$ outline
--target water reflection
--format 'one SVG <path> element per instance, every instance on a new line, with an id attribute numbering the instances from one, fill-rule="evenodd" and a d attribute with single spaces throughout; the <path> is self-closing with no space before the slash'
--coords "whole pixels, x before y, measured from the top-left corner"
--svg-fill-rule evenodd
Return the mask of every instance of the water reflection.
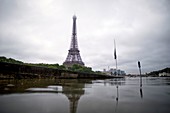
<path id="1" fill-rule="evenodd" d="M 58 86 L 59 85 L 63 86 L 63 94 L 65 94 L 69 100 L 70 106 L 70 113 L 76 113 L 78 102 L 80 98 L 84 93 L 84 91 L 85 83 L 89 83 L 92 81 L 90 80 L 80 80 L 76 79 L 74 80 L 70 80 L 65 82 L 64 80 L 64 82 L 62 81 L 58 82 Z"/>
<path id="2" fill-rule="evenodd" d="M 140 94 L 141 98 L 143 98 L 143 94 L 142 87 L 140 87 Z"/>
<path id="3" fill-rule="evenodd" d="M 119 96 L 119 92 L 118 85 L 116 86 L 117 92 L 116 101 L 116 105 L 115 112 L 117 112 L 118 104 Z"/>
<path id="4" fill-rule="evenodd" d="M 139 87 L 139 78 L 126 78 L 122 79 L 108 79 L 104 80 L 76 79 L 68 79 L 48 80 L 44 79 L 44 80 L 35 79 L 31 80 L 0 80 L 0 102 L 1 106 L 0 109 L 0 113 L 24 113 L 22 112 L 28 113 L 32 112 L 45 113 L 57 113 L 55 112 L 64 113 L 105 113 L 103 112 L 110 113 L 127 113 L 136 112 L 140 113 L 147 112 L 158 112 L 157 107 L 161 111 L 165 113 L 169 113 L 169 108 L 170 102 L 166 100 L 170 99 L 170 88 L 168 84 L 170 83 L 170 79 L 166 78 L 160 78 L 162 79 L 156 78 L 143 78 L 143 83 L 142 87 Z M 145 94 L 142 94 L 144 90 Z"/>
<path id="5" fill-rule="evenodd" d="M 142 80 L 143 82 L 141 74 L 141 69 L 140 71 L 140 95 L 142 100 L 143 96 L 143 94 L 142 87 L 143 83 Z"/>
<path id="6" fill-rule="evenodd" d="M 74 79 L 68 80 L 68 79 L 50 80 L 42 80 L 36 79 L 38 80 L 9 80 L 11 81 L 4 80 L 0 81 L 0 94 L 5 94 L 18 93 L 54 93 L 61 93 L 65 95 L 68 98 L 70 107 L 70 113 L 76 113 L 78 102 L 80 98 L 84 93 L 85 83 L 88 84 L 92 83 L 92 80 L 88 79 L 89 80 L 84 79 L 80 80 L 81 79 Z"/>

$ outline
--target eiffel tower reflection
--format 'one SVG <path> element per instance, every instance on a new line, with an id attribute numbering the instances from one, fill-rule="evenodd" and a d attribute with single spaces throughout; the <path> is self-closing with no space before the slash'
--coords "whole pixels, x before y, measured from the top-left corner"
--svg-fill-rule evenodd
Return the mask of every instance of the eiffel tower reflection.
<path id="1" fill-rule="evenodd" d="M 50 93 L 52 92 L 48 91 L 48 87 L 46 86 L 57 86 L 62 86 L 62 91 L 56 92 L 54 93 L 61 93 L 67 97 L 69 101 L 70 111 L 70 113 L 76 113 L 77 111 L 78 103 L 81 96 L 84 95 L 85 89 L 84 91 L 85 85 L 86 84 L 92 84 L 92 80 L 88 79 L 58 79 L 54 80 L 19 80 L 3 81 L 3 83 L 0 82 L 0 89 L 4 89 L 6 88 L 8 84 L 15 84 L 7 87 L 12 89 L 6 90 L 0 90 L 1 95 L 2 94 L 17 93 L 21 93 L 25 92 L 25 90 L 28 92 L 35 93 L 41 92 L 42 93 Z M 2 86 L 2 84 L 6 84 L 7 85 Z M 25 89 L 30 89 L 28 90 Z"/>
<path id="2" fill-rule="evenodd" d="M 60 85 L 64 86 L 63 87 L 63 94 L 67 96 L 68 99 L 70 104 L 70 113 L 76 113 L 78 105 L 78 102 L 81 96 L 84 95 L 84 91 L 85 83 L 89 83 L 92 81 L 90 80 L 71 79 L 73 80 L 68 79 L 70 80 L 64 80 L 60 81 Z"/>

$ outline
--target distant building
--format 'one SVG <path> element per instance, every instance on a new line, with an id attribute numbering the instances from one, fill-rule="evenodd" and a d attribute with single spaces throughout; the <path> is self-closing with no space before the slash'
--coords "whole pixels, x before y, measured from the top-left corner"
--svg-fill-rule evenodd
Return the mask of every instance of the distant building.
<path id="1" fill-rule="evenodd" d="M 121 75 L 126 75 L 125 71 L 119 69 L 118 68 L 116 72 L 116 69 L 110 68 L 107 72 L 105 68 L 103 71 L 103 72 L 109 75 L 118 75 L 116 74 Z"/>
<path id="2" fill-rule="evenodd" d="M 160 73 L 159 74 L 160 78 L 162 76 L 170 76 L 170 73 L 164 72 Z"/>

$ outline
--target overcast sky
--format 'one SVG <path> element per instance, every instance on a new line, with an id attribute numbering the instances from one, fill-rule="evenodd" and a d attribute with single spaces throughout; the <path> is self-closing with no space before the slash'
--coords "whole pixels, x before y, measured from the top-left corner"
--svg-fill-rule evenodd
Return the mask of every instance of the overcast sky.
<path id="1" fill-rule="evenodd" d="M 116 40 L 118 63 L 118 68 L 126 71 L 126 73 L 138 73 L 137 60 L 141 61 L 143 73 L 165 68 L 166 67 L 170 67 L 170 0 L 0 0 L 0 56 L 4 56 L 31 63 L 57 63 L 61 64 L 65 61 L 71 41 L 72 27 L 72 17 L 75 13 L 77 17 L 77 35 L 80 54 L 85 65 L 93 68 L 93 70 L 101 70 L 115 67 L 115 61 L 113 57 L 114 49 L 114 39 Z"/>

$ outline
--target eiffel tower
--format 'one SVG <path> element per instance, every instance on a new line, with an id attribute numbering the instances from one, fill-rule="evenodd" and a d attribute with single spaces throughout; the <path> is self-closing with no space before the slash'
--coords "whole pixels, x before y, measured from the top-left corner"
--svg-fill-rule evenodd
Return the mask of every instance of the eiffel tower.
<path id="1" fill-rule="evenodd" d="M 81 65 L 84 66 L 84 64 L 81 58 L 79 49 L 78 48 L 77 38 L 76 25 L 76 19 L 77 19 L 75 15 L 73 17 L 73 25 L 72 34 L 72 38 L 70 48 L 68 51 L 68 54 L 66 59 L 64 63 L 62 64 L 69 67 L 70 67 L 75 64 Z"/>

